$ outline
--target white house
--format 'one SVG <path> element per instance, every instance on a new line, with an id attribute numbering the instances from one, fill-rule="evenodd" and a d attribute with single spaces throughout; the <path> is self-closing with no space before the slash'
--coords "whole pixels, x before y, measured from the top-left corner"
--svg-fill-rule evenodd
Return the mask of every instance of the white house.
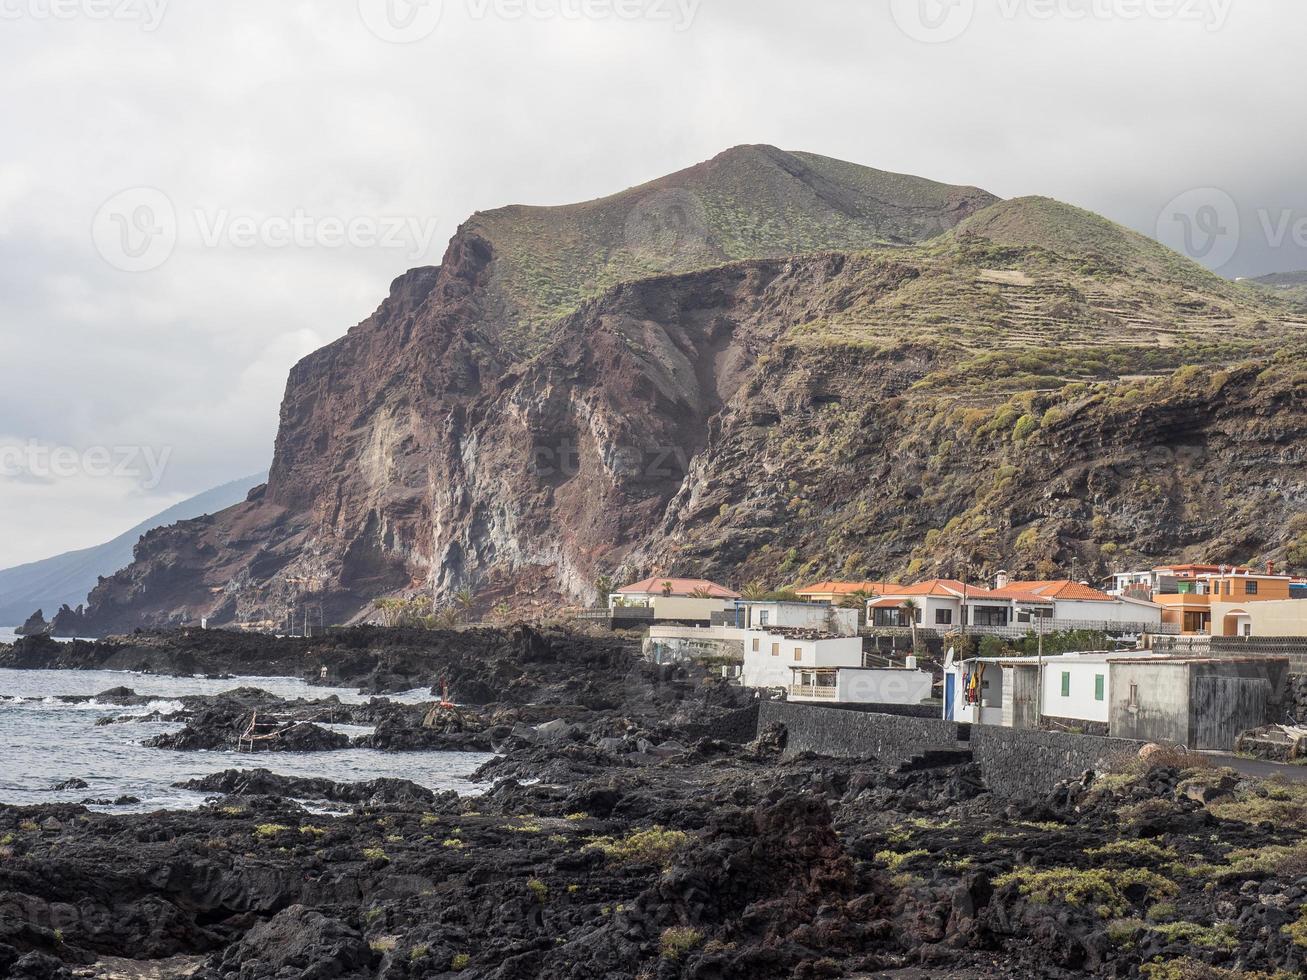
<path id="1" fill-rule="evenodd" d="M 967 585 L 957 580 L 938 579 L 898 588 L 891 593 L 867 600 L 867 622 L 874 627 L 908 627 L 915 617 L 917 627 L 941 633 L 967 630 L 1016 638 L 1041 628 L 1046 632 L 1086 629 L 1127 633 L 1163 632 L 1161 605 L 1130 597 L 1115 597 L 1070 580 L 1010 582 L 1001 574 L 994 589 Z"/>
<path id="2" fill-rule="evenodd" d="M 609 608 L 647 608 L 652 610 L 654 621 L 669 621 L 709 623 L 714 615 L 729 609 L 740 596 L 728 588 L 707 580 L 654 577 L 634 583 L 616 591 L 609 596 Z"/>
<path id="3" fill-rule="evenodd" d="M 810 669 L 848 667 L 861 667 L 864 663 L 861 637 L 835 637 L 815 632 L 781 627 L 767 630 L 750 630 L 745 642 L 743 671 L 741 677 L 742 686 L 754 688 L 790 688 L 793 679 L 791 668 L 798 667 Z"/>
<path id="4" fill-rule="evenodd" d="M 1120 653 L 1092 652 L 1045 657 L 975 658 L 945 664 L 944 717 L 955 721 L 1018 728 L 1036 728 L 1041 717 L 1074 726 L 1100 727 L 1105 734 L 1109 720 L 1111 675 L 1110 664 L 1115 660 L 1138 660 L 1138 652 Z"/>

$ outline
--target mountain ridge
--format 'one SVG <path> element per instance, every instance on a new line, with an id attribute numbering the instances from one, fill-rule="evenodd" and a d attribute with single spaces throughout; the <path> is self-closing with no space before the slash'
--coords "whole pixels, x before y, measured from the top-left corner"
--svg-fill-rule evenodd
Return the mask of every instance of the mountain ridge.
<path id="1" fill-rule="evenodd" d="M 1253 496 L 1302 484 L 1275 443 L 1306 444 L 1291 363 L 1276 356 L 1302 342 L 1307 322 L 1272 296 L 1227 282 L 1104 218 L 1042 198 L 980 202 L 972 191 L 855 168 L 892 197 L 866 201 L 863 210 L 890 222 L 855 227 L 856 249 L 815 248 L 808 237 L 783 254 L 727 260 L 710 248 L 684 270 L 683 223 L 654 242 L 658 267 L 588 295 L 575 277 L 545 282 L 575 307 L 522 334 L 522 307 L 508 308 L 516 270 L 503 268 L 505 249 L 537 247 L 550 236 L 507 235 L 474 218 L 455 235 L 440 266 L 401 275 L 374 315 L 291 370 L 267 491 L 225 513 L 147 535 L 134 564 L 98 587 L 86 618 L 65 628 L 83 633 L 194 620 L 269 626 L 297 604 L 318 603 L 333 622 L 362 616 L 379 595 L 421 594 L 438 602 L 470 587 L 480 603 L 542 613 L 591 598 L 596 575 L 694 572 L 786 582 L 811 574 L 868 578 L 999 562 L 1014 572 L 1072 560 L 1099 570 L 1113 560 L 1278 553 L 1294 497 L 1281 492 L 1237 542 L 1228 536 L 1236 518 L 1204 474 L 1186 474 L 1175 445 L 1204 446 L 1216 478 L 1238 471 Z M 770 149 L 747 148 L 699 171 L 726 183 L 694 190 L 700 201 L 733 200 L 738 176 L 762 167 L 831 236 L 830 204 L 797 187 Z M 586 255 L 607 255 L 615 230 L 644 221 L 646 196 L 631 195 L 626 213 L 602 213 Z M 1154 475 L 1163 499 L 1142 507 L 1136 461 L 1150 452 L 1173 453 Z M 1218 430 L 1239 412 L 1222 399 L 1238 392 L 1261 413 L 1240 444 Z M 913 243 L 868 241 L 902 219 L 908 231 L 940 230 Z M 762 191 L 746 227 L 770 229 L 777 197 Z M 1237 364 L 1261 358 L 1264 390 Z M 707 243 L 739 226 L 708 219 Z M 1131 433 L 1129 445 L 1113 446 L 1113 430 Z"/>

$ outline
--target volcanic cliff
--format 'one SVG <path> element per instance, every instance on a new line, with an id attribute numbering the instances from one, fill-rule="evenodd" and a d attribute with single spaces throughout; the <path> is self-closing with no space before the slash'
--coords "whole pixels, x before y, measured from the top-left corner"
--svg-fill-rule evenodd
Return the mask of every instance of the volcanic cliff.
<path id="1" fill-rule="evenodd" d="M 288 610 L 320 605 L 327 623 L 364 614 L 378 596 L 421 593 L 442 602 L 466 588 L 483 604 L 547 607 L 592 598 L 595 576 L 686 573 L 779 586 L 809 575 L 876 576 L 934 571 L 1044 570 L 1076 560 L 1088 572 L 1124 561 L 1199 555 L 1214 561 L 1280 557 L 1307 496 L 1302 467 L 1307 440 L 1307 375 L 1300 365 L 1307 315 L 1266 291 L 1220 279 L 1149 240 L 1073 207 L 1037 197 L 1005 202 L 975 188 L 953 187 L 768 147 L 740 147 L 685 172 L 601 201 L 565 208 L 509 208 L 472 217 L 453 238 L 441 266 L 404 274 L 374 315 L 291 371 L 269 482 L 232 510 L 147 534 L 129 567 L 100 583 L 83 615 L 63 614 L 60 630 L 99 633 L 208 617 L 212 623 L 284 621 Z"/>

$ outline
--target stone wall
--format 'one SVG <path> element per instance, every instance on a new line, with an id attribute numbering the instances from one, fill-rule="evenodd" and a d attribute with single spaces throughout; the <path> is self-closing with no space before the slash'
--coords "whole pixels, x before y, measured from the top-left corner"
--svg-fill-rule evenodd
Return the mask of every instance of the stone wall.
<path id="1" fill-rule="evenodd" d="M 788 733 L 786 752 L 792 754 L 808 752 L 831 757 L 856 758 L 874 758 L 888 764 L 895 764 L 909 760 L 927 749 L 956 749 L 963 726 L 937 718 L 917 718 L 781 702 L 763 702 L 760 706 L 758 721 L 759 731 L 774 723 L 785 724 Z"/>
<path id="2" fill-rule="evenodd" d="M 1061 780 L 1078 777 L 1086 770 L 1101 770 L 1113 760 L 1135 756 L 1146 743 L 1139 741 L 1062 733 L 1007 729 L 993 726 L 973 726 L 970 742 L 975 761 L 979 763 L 985 783 L 996 795 L 1036 800 L 1048 793 Z"/>
<path id="3" fill-rule="evenodd" d="M 762 702 L 758 707 L 758 731 L 776 722 L 787 726 L 786 754 L 808 752 L 840 758 L 872 758 L 891 765 L 907 761 L 930 749 L 957 749 L 969 736 L 972 755 L 979 764 L 986 784 L 996 795 L 1027 799 L 1041 799 L 1061 780 L 1079 777 L 1087 769 L 1101 770 L 1115 759 L 1134 757 L 1146 742 L 1052 732 L 1014 730 L 990 726 L 967 726 L 936 719 L 912 718 L 779 702 Z"/>
<path id="4" fill-rule="evenodd" d="M 684 727 L 685 737 L 692 742 L 702 738 L 711 738 L 738 744 L 745 744 L 755 739 L 759 726 L 759 704 L 755 703 L 745 708 L 725 714 L 709 722 L 689 725 Z"/>

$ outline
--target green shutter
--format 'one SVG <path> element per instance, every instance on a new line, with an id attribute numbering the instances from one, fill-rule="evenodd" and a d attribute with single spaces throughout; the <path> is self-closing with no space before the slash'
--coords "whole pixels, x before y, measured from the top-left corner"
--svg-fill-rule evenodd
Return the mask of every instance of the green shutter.
<path id="1" fill-rule="evenodd" d="M 1061 697 L 1070 697 L 1071 676 L 1070 672 L 1063 672 L 1061 679 Z"/>
<path id="2" fill-rule="evenodd" d="M 1105 676 L 1101 674 L 1096 675 L 1095 686 L 1095 697 L 1097 701 L 1105 701 Z"/>

